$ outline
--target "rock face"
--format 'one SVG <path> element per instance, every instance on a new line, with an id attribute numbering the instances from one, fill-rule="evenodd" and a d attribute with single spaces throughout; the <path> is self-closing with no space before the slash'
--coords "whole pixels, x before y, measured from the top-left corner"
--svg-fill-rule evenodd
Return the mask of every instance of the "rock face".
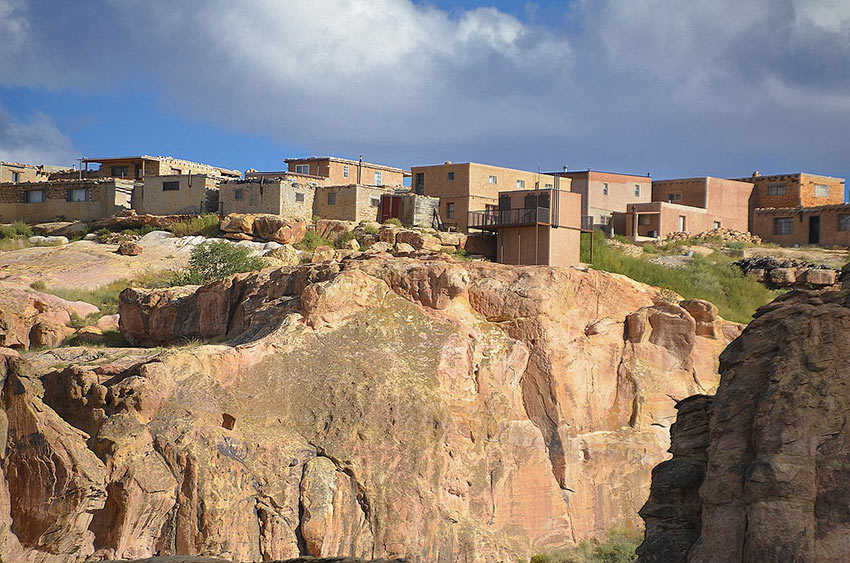
<path id="1" fill-rule="evenodd" d="M 137 243 L 132 241 L 125 241 L 120 243 L 116 252 L 119 254 L 127 256 L 135 256 L 140 255 L 143 251 L 143 247 Z"/>
<path id="2" fill-rule="evenodd" d="M 721 382 L 714 398 L 694 398 L 680 404 L 679 418 L 672 432 L 674 458 L 653 470 L 652 494 L 641 512 L 647 524 L 646 540 L 639 550 L 641 562 L 775 562 L 798 561 L 836 562 L 850 560 L 850 520 L 847 516 L 850 475 L 850 434 L 846 422 L 850 402 L 848 349 L 850 345 L 850 289 L 835 291 L 792 292 L 759 309 L 754 320 L 720 357 Z"/>
<path id="3" fill-rule="evenodd" d="M 0 514 L 11 526 L 1 557 L 21 552 L 41 562 L 186 554 L 245 561 L 348 555 L 370 558 L 405 557 L 418 563 L 508 561 L 605 533 L 613 527 L 633 527 L 650 482 L 650 469 L 665 458 L 675 401 L 716 388 L 716 357 L 727 342 L 724 329 L 714 339 L 696 334 L 697 321 L 679 304 L 663 302 L 655 290 L 617 275 L 569 269 L 394 258 L 378 254 L 339 262 L 329 261 L 240 274 L 203 287 L 124 291 L 120 300 L 120 328 L 131 342 L 149 345 L 170 344 L 196 338 L 227 338 L 229 343 L 151 351 L 148 358 L 91 364 L 54 367 L 55 358 L 32 359 L 45 368 L 37 376 L 21 361 L 11 362 L 8 380 L 28 383 L 14 388 L 18 402 L 38 404 L 37 415 L 61 429 L 64 465 L 74 496 L 68 498 L 18 487 L 6 473 L 9 495 L 28 510 L 25 521 L 43 523 L 18 535 L 20 511 L 3 512 L 4 481 L 0 481 Z M 16 433 L 17 454 L 53 456 L 52 449 L 36 450 L 37 436 L 24 441 Z M 715 316 L 710 322 L 735 329 Z M 70 516 L 55 520 L 56 509 Z"/>

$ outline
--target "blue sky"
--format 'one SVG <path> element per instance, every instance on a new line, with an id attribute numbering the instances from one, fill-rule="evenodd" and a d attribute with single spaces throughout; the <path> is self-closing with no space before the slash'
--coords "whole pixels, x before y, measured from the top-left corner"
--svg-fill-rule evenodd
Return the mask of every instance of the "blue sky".
<path id="1" fill-rule="evenodd" d="M 666 177 L 807 171 L 850 177 L 850 2 L 839 0 L 584 0 L 530 3 L 447 0 L 430 1 L 256 0 L 236 4 L 227 0 L 129 1 L 0 0 L 0 158 L 70 165 L 79 156 L 163 154 L 240 169 L 278 169 L 289 156 L 335 154 L 406 167 L 449 160 L 486 162 L 530 169 L 591 168 Z"/>

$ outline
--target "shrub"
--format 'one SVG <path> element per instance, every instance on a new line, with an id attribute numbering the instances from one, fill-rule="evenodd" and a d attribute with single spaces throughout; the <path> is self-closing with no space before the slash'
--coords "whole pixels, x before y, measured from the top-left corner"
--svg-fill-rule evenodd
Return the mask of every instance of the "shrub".
<path id="1" fill-rule="evenodd" d="M 118 312 L 118 294 L 129 286 L 151 288 L 169 286 L 173 273 L 166 271 L 157 272 L 145 274 L 132 280 L 126 279 L 120 279 L 105 285 L 91 289 L 69 288 L 49 288 L 42 282 L 36 282 L 30 286 L 34 289 L 52 294 L 69 301 L 82 301 L 97 306 L 100 310 L 100 315 L 110 315 Z M 99 316 L 85 319 L 86 322 L 96 321 Z"/>
<path id="2" fill-rule="evenodd" d="M 201 285 L 238 273 L 261 269 L 264 265 L 260 257 L 251 256 L 248 248 L 219 240 L 198 245 L 192 250 L 188 268 L 174 276 L 173 285 Z"/>
<path id="3" fill-rule="evenodd" d="M 32 283 L 30 285 L 31 288 L 37 291 L 43 291 L 47 289 L 46 283 L 43 281 L 39 280 Z"/>
<path id="4" fill-rule="evenodd" d="M 380 233 L 380 229 L 377 227 L 373 225 L 367 225 L 363 227 L 363 228 L 366 233 L 372 235 L 377 235 Z"/>
<path id="5" fill-rule="evenodd" d="M 403 227 L 403 225 L 399 218 L 389 218 L 383 222 L 383 225 L 394 225 L 399 227 Z"/>
<path id="6" fill-rule="evenodd" d="M 321 236 L 314 230 L 308 230 L 305 235 L 305 236 L 300 242 L 295 245 L 296 249 L 313 252 L 316 247 L 322 245 L 329 246 L 333 246 L 333 243 L 327 239 Z"/>
<path id="7" fill-rule="evenodd" d="M 176 223 L 167 229 L 177 237 L 190 236 L 196 236 L 215 237 L 220 236 L 221 232 L 220 227 L 220 219 L 218 215 L 212 214 L 204 214 Z"/>
<path id="8" fill-rule="evenodd" d="M 356 236 L 353 231 L 349 231 L 344 233 L 338 237 L 334 244 L 335 248 L 344 248 L 346 244 L 352 240 L 356 240 Z"/>
<path id="9" fill-rule="evenodd" d="M 7 238 L 11 239 L 18 238 L 28 238 L 34 235 L 29 225 L 19 220 L 7 225 L 0 225 L 0 238 Z"/>
<path id="10" fill-rule="evenodd" d="M 637 560 L 635 550 L 642 540 L 639 533 L 631 531 L 615 530 L 610 532 L 606 540 L 602 542 L 595 540 L 584 540 L 573 548 L 560 552 L 548 554 L 540 554 L 533 556 L 530 563 L 630 563 Z"/>

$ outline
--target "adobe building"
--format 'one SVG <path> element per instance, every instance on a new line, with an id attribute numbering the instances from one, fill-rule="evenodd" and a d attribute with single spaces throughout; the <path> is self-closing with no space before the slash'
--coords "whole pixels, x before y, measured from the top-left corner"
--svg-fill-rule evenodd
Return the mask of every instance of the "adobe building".
<path id="1" fill-rule="evenodd" d="M 317 187 L 313 205 L 313 214 L 321 218 L 351 221 L 377 221 L 379 217 L 382 196 L 386 194 L 393 194 L 394 190 L 384 187 L 350 184 L 352 185 L 330 185 Z"/>
<path id="2" fill-rule="evenodd" d="M 133 196 L 133 208 L 140 214 L 162 215 L 216 213 L 219 207 L 218 198 L 218 178 L 204 174 L 179 174 L 181 175 L 146 176 L 141 185 L 136 185 Z"/>
<path id="3" fill-rule="evenodd" d="M 763 241 L 784 246 L 805 245 L 839 246 L 850 247 L 850 204 L 843 203 L 831 205 L 811 207 L 775 208 L 757 208 L 754 213 L 752 232 L 760 237 Z"/>
<path id="4" fill-rule="evenodd" d="M 133 180 L 107 179 L 55 180 L 39 182 L 17 183 L 0 183 L 0 222 L 11 222 L 19 220 L 32 224 L 54 221 L 58 218 L 73 221 L 92 221 L 113 215 L 124 210 L 130 209 L 134 186 Z"/>
<path id="5" fill-rule="evenodd" d="M 57 173 L 62 171 L 71 170 L 67 167 L 53 166 L 47 165 L 36 165 L 3 161 L 0 161 L 0 183 L 40 182 L 48 180 L 51 173 Z"/>
<path id="6" fill-rule="evenodd" d="M 710 177 L 652 181 L 652 202 L 629 203 L 625 212 L 614 212 L 614 232 L 635 239 L 640 237 L 663 238 L 673 232 L 700 233 L 714 229 L 727 228 L 745 232 L 749 230 L 750 207 L 754 188 L 752 183 Z"/>
<path id="7" fill-rule="evenodd" d="M 269 178 L 263 176 L 220 182 L 219 187 L 219 212 L 223 215 L 234 213 L 269 213 L 294 218 L 299 218 L 309 221 L 312 217 L 316 187 L 315 183 L 307 182 L 298 175 Z"/>
<path id="8" fill-rule="evenodd" d="M 762 176 L 759 172 L 755 172 L 751 177 L 736 179 L 754 184 L 752 208 L 773 208 L 812 207 L 845 203 L 845 179 L 806 173 L 800 173 Z"/>
<path id="9" fill-rule="evenodd" d="M 241 178 L 241 172 L 205 164 L 188 161 L 171 157 L 143 155 L 128 157 L 82 158 L 81 163 L 82 169 L 78 171 L 68 171 L 50 175 L 52 179 L 99 178 L 115 178 L 141 180 L 148 176 L 157 176 L 191 174 L 203 174 L 222 179 L 232 179 Z M 90 169 L 90 164 L 98 164 L 98 169 Z"/>
<path id="10" fill-rule="evenodd" d="M 398 219 L 405 227 L 424 227 L 442 230 L 439 214 L 440 199 L 432 197 L 416 194 L 409 190 L 397 190 L 392 194 L 382 194 L 378 222 L 383 223 L 390 219 Z"/>
<path id="11" fill-rule="evenodd" d="M 325 156 L 321 157 L 297 158 L 285 159 L 290 172 L 321 177 L 326 179 L 325 185 L 354 185 L 400 187 L 404 185 L 404 178 L 409 177 L 410 173 L 402 169 L 398 168 L 335 157 Z"/>
<path id="12" fill-rule="evenodd" d="M 469 212 L 494 211 L 499 207 L 500 194 L 510 191 L 522 191 L 532 189 L 558 189 L 569 192 L 570 179 L 550 175 L 476 163 L 457 163 L 447 162 L 443 164 L 411 167 L 414 193 L 440 198 L 440 218 L 446 228 L 463 232 L 467 232 Z"/>
<path id="13" fill-rule="evenodd" d="M 247 179 L 287 179 L 298 183 L 315 187 L 322 185 L 328 185 L 329 179 L 325 177 L 309 174 L 305 174 L 288 171 L 267 171 L 247 170 L 243 176 Z"/>
<path id="14" fill-rule="evenodd" d="M 536 265 L 571 266 L 580 263 L 581 209 L 581 194 L 550 188 L 542 189 L 505 191 L 498 194 L 499 208 L 480 211 L 470 211 L 467 222 L 470 229 L 495 232 L 497 236 L 497 262 L 516 265 Z"/>
<path id="15" fill-rule="evenodd" d="M 613 212 L 625 212 L 628 203 L 644 203 L 652 201 L 652 179 L 648 174 L 644 176 L 590 170 L 580 171 L 565 171 L 556 172 L 551 175 L 571 179 L 570 191 L 582 194 L 582 216 L 591 217 L 593 222 L 592 227 L 588 224 L 589 228 L 600 228 L 609 232 Z"/>

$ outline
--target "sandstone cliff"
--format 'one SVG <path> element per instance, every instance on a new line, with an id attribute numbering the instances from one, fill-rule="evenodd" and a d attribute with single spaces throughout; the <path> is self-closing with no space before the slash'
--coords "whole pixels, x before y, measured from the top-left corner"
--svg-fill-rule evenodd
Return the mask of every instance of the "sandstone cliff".
<path id="1" fill-rule="evenodd" d="M 2 396 L 5 481 L 0 482 L 0 555 L 11 560 L 50 561 L 145 557 L 155 554 L 200 554 L 240 561 L 281 559 L 306 554 L 317 556 L 406 557 L 413 561 L 503 561 L 603 533 L 612 527 L 633 527 L 649 486 L 650 469 L 665 458 L 675 401 L 714 390 L 717 382 L 716 357 L 741 328 L 724 322 L 707 302 L 665 303 L 655 290 L 620 276 L 581 270 L 374 257 L 244 273 L 203 287 L 148 291 L 126 290 L 121 297 L 121 329 L 132 343 L 160 346 L 195 339 L 226 339 L 228 343 L 128 352 L 110 351 L 64 367 L 55 364 L 60 355 L 31 354 L 28 361 L 4 356 Z"/>
<path id="2" fill-rule="evenodd" d="M 679 417 L 672 433 L 674 458 L 653 470 L 652 494 L 641 512 L 647 525 L 646 539 L 638 551 L 641 562 L 837 562 L 850 560 L 850 519 L 848 515 L 850 488 L 850 431 L 847 426 L 847 414 L 850 407 L 850 362 L 850 288 L 845 290 L 792 292 L 761 308 L 741 336 L 721 356 L 721 383 L 714 397 L 694 397 L 679 404 Z"/>

